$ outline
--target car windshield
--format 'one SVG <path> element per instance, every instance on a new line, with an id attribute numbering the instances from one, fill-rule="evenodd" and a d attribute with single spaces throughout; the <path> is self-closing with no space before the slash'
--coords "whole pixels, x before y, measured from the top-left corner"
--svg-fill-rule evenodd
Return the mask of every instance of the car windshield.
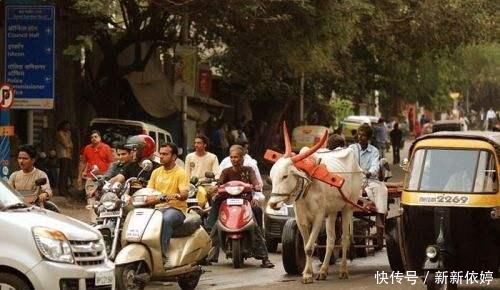
<path id="1" fill-rule="evenodd" d="M 23 200 L 16 193 L 8 184 L 8 183 L 3 180 L 0 180 L 0 209 L 16 204 L 21 203 L 23 203 Z"/>
<path id="2" fill-rule="evenodd" d="M 141 127 L 122 124 L 99 123 L 95 123 L 91 125 L 91 130 L 98 130 L 102 135 L 103 142 L 111 146 L 117 143 L 125 143 L 128 137 L 144 133 Z"/>
<path id="3" fill-rule="evenodd" d="M 496 162 L 493 153 L 483 150 L 461 150 L 429 148 L 416 150 L 410 166 L 409 178 L 407 178 L 406 189 L 410 191 L 456 192 L 490 193 L 496 193 L 498 189 Z"/>

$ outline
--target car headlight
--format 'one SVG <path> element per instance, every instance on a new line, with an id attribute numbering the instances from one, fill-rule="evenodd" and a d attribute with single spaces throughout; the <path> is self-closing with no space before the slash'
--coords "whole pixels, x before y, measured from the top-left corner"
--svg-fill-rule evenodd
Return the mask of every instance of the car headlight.
<path id="1" fill-rule="evenodd" d="M 227 192 L 231 195 L 237 195 L 241 193 L 244 189 L 244 187 L 242 186 L 228 186 L 230 187 L 225 187 L 226 192 Z"/>
<path id="2" fill-rule="evenodd" d="M 72 253 L 70 244 L 65 235 L 60 231 L 53 229 L 42 227 L 36 227 L 32 230 L 35 242 L 35 243 L 42 256 L 49 260 L 57 262 L 68 263 L 73 264 L 75 260 Z"/>
<path id="3" fill-rule="evenodd" d="M 266 214 L 270 215 L 287 216 L 288 216 L 288 207 L 284 204 L 282 204 L 280 208 L 277 210 L 272 209 L 268 204 L 266 207 Z"/>

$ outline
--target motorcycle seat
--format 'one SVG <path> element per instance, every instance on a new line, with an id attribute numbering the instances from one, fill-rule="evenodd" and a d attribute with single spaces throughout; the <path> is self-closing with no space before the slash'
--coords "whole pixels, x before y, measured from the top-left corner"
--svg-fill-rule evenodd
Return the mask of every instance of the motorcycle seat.
<path id="1" fill-rule="evenodd" d="M 202 224 L 202 221 L 199 215 L 195 214 L 188 214 L 190 213 L 186 214 L 186 219 L 185 219 L 183 224 L 174 230 L 172 238 L 177 238 L 186 237 L 191 235 L 198 229 L 199 229 Z"/>

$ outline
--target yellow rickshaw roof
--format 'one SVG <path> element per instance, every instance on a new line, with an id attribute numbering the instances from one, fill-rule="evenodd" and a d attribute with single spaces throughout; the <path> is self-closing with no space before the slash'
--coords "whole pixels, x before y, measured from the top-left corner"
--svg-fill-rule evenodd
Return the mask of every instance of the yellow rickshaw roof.
<path id="1" fill-rule="evenodd" d="M 411 153 L 418 142 L 422 140 L 431 139 L 437 139 L 435 138 L 445 139 L 449 138 L 450 139 L 481 140 L 490 143 L 495 149 L 500 154 L 500 132 L 482 131 L 440 131 L 431 134 L 427 134 L 420 137 L 415 140 L 412 144 L 409 151 L 411 155 Z"/>

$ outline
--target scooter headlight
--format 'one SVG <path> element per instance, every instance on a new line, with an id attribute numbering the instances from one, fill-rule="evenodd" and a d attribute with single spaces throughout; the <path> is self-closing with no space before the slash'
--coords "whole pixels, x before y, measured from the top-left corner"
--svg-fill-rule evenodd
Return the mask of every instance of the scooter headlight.
<path id="1" fill-rule="evenodd" d="M 189 185 L 188 197 L 190 198 L 194 198 L 196 195 L 197 191 L 197 187 L 192 184 Z"/>
<path id="2" fill-rule="evenodd" d="M 226 192 L 227 192 L 231 195 L 239 195 L 244 189 L 244 187 L 242 186 L 230 186 L 225 188 Z"/>
<path id="3" fill-rule="evenodd" d="M 426 249 L 426 255 L 430 260 L 434 259 L 438 256 L 439 250 L 436 246 L 428 246 Z"/>
<path id="4" fill-rule="evenodd" d="M 34 227 L 32 230 L 36 246 L 43 257 L 49 260 L 57 262 L 73 264 L 75 260 L 73 256 L 70 244 L 65 235 L 60 231 L 53 229 L 42 227 Z"/>

